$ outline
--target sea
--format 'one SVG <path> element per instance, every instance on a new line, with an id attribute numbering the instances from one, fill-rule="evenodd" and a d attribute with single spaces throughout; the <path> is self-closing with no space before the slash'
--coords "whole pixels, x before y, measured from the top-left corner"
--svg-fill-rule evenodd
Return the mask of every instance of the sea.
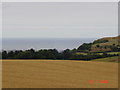
<path id="1" fill-rule="evenodd" d="M 30 49 L 32 48 L 36 50 L 45 49 L 58 49 L 56 50 L 61 51 L 67 49 L 71 49 L 78 48 L 81 44 L 85 43 L 89 43 L 94 41 L 96 39 L 94 38 L 33 38 L 35 39 L 31 38 L 21 38 L 23 39 L 17 38 L 18 39 L 14 38 L 5 38 L 3 39 L 2 40 L 2 49 L 5 50 L 9 51 L 10 50 L 25 50 Z"/>

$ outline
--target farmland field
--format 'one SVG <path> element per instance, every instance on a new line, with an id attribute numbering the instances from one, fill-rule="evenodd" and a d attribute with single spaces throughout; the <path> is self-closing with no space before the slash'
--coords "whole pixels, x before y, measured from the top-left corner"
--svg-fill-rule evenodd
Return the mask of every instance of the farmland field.
<path id="1" fill-rule="evenodd" d="M 117 88 L 118 86 L 118 63 L 106 62 L 99 62 L 83 61 L 65 60 L 66 61 L 60 60 L 3 60 L 2 63 L 2 73 L 3 77 L 2 78 L 2 82 L 3 88 Z M 101 83 L 97 82 L 100 80 L 108 80 L 108 83 Z M 95 82 L 91 84 L 90 84 L 89 80 L 93 80 Z"/>
<path id="2" fill-rule="evenodd" d="M 115 57 L 110 57 L 97 59 L 92 60 L 92 61 L 105 62 L 113 62 L 120 63 L 119 58 L 119 56 L 113 56 Z"/>

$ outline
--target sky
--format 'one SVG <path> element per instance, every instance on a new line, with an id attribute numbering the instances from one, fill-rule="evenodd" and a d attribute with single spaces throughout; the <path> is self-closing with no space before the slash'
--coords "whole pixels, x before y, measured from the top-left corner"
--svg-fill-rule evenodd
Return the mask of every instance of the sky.
<path id="1" fill-rule="evenodd" d="M 2 8 L 2 12 L 3 18 L 2 16 L 3 21 L 2 22 L 3 26 L 3 30 L 2 32 L 3 38 L 99 38 L 104 37 L 117 36 L 118 34 L 118 3 L 116 2 L 90 2 L 4 2 Z"/>

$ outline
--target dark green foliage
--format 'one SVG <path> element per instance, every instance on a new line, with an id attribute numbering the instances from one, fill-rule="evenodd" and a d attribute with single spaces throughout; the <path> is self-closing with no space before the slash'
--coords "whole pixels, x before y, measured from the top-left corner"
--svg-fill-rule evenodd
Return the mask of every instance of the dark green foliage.
<path id="1" fill-rule="evenodd" d="M 55 49 L 48 49 L 47 51 L 47 49 L 36 51 L 33 49 L 28 49 L 30 50 L 21 51 L 23 50 L 10 51 L 6 52 L 8 51 L 2 51 L 2 59 L 50 59 L 57 60 L 55 59 L 62 60 L 84 60 L 86 61 L 94 59 L 109 57 L 116 56 L 120 56 L 117 54 L 112 54 L 114 55 L 108 54 L 107 53 L 107 52 L 102 53 L 104 54 L 100 54 L 93 52 L 95 53 L 91 52 L 88 52 L 86 55 L 82 54 L 76 54 L 77 50 L 78 49 L 75 49 L 71 50 L 67 49 L 61 52 L 59 52 Z"/>
<path id="2" fill-rule="evenodd" d="M 71 53 L 72 52 L 68 49 L 64 50 L 62 53 L 63 59 L 70 59 Z"/>
<path id="3" fill-rule="evenodd" d="M 59 55 L 58 51 L 55 49 L 48 49 L 50 50 L 43 49 L 45 50 L 40 50 L 36 52 L 35 58 L 40 59 L 57 59 L 57 58 Z"/>
<path id="4" fill-rule="evenodd" d="M 61 56 L 64 56 L 60 54 L 62 53 L 60 53 L 55 49 L 48 49 L 47 51 L 47 49 L 36 51 L 33 49 L 28 49 L 30 50 L 21 51 L 23 50 L 18 51 L 20 50 L 12 51 L 7 51 L 9 52 L 5 51 L 2 51 L 2 59 L 62 59 L 63 57 Z"/>
<path id="5" fill-rule="evenodd" d="M 2 52 L 0 52 L 0 59 L 2 59 Z"/>
<path id="6" fill-rule="evenodd" d="M 21 52 L 14 56 L 14 58 L 25 59 L 30 59 L 34 58 L 35 54 L 34 51 L 30 50 L 26 50 L 26 51 Z"/>
<path id="7" fill-rule="evenodd" d="M 97 48 L 101 47 L 99 46 L 101 45 L 96 45 Z"/>
<path id="8" fill-rule="evenodd" d="M 2 51 L 2 58 L 5 59 L 7 58 L 7 51 Z"/>
<path id="9" fill-rule="evenodd" d="M 14 56 L 15 55 L 13 51 L 11 51 L 7 53 L 7 57 L 12 59 Z"/>
<path id="10" fill-rule="evenodd" d="M 92 44 L 93 43 L 83 43 L 82 45 L 78 47 L 78 51 L 90 51 Z"/>

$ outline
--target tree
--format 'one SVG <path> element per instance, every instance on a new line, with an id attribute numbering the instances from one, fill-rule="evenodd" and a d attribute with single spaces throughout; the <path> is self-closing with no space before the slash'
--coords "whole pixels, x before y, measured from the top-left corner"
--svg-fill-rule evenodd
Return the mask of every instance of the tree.
<path id="1" fill-rule="evenodd" d="M 7 54 L 7 58 L 10 59 L 14 59 L 14 57 L 15 53 L 13 51 L 9 51 Z"/>
<path id="2" fill-rule="evenodd" d="M 101 45 L 96 45 L 97 48 L 101 47 L 99 46 Z"/>
<path id="3" fill-rule="evenodd" d="M 89 51 L 91 49 L 92 43 L 83 43 L 82 45 L 78 47 L 78 51 L 86 51 L 84 50 Z"/>
<path id="4" fill-rule="evenodd" d="M 2 59 L 6 59 L 7 57 L 7 51 L 2 51 Z"/>
<path id="5" fill-rule="evenodd" d="M 71 55 L 71 53 L 69 49 L 67 49 L 62 52 L 63 59 L 69 59 Z"/>

